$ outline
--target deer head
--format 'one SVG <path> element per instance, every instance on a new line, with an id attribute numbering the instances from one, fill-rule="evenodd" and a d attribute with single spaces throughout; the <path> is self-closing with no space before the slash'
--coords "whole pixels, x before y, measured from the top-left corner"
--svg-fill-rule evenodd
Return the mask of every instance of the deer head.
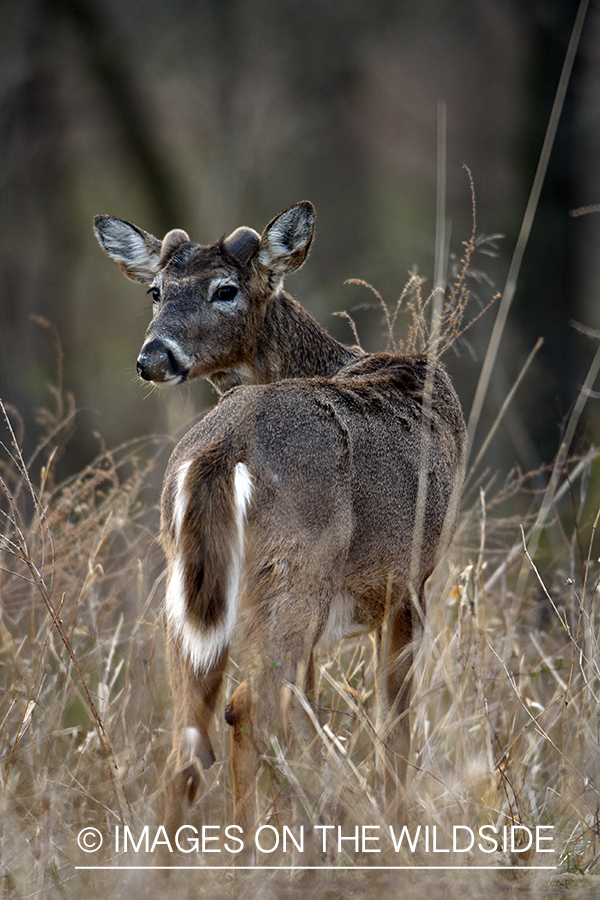
<path id="1" fill-rule="evenodd" d="M 276 216 L 260 234 L 251 228 L 240 226 L 227 237 L 207 246 L 192 242 L 186 232 L 180 229 L 172 230 L 161 240 L 133 224 L 107 215 L 96 216 L 94 222 L 95 233 L 102 247 L 130 280 L 148 284 L 152 300 L 152 317 L 137 363 L 137 371 L 141 378 L 159 384 L 174 384 L 202 376 L 209 378 L 220 388 L 261 380 L 254 371 L 261 348 L 265 320 L 269 304 L 281 293 L 284 277 L 300 267 L 307 257 L 314 233 L 315 212 L 311 202 L 303 200 Z"/>

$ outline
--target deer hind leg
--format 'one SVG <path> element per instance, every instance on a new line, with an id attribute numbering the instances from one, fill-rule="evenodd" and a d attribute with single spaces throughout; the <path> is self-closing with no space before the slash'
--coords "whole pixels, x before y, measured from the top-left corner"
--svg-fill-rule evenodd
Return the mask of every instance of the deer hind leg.
<path id="1" fill-rule="evenodd" d="M 382 765 L 387 814 L 392 821 L 402 817 L 410 746 L 409 708 L 411 696 L 412 639 L 413 635 L 411 603 L 409 599 L 390 613 L 386 623 L 377 631 L 376 680 L 379 701 L 380 747 L 380 761 Z"/>
<path id="2" fill-rule="evenodd" d="M 234 824 L 242 828 L 244 839 L 247 839 L 252 829 L 256 816 L 256 784 L 260 766 L 260 754 L 256 741 L 252 724 L 252 700 L 248 682 L 243 682 L 235 691 L 225 711 L 225 722 L 232 727 L 231 752 L 231 760 L 233 783 Z"/>
<path id="3" fill-rule="evenodd" d="M 262 657 L 251 673 L 250 678 L 236 689 L 226 710 L 225 717 L 228 724 L 232 726 L 232 761 L 234 808 L 234 822 L 241 827 L 247 839 L 256 823 L 256 789 L 264 755 L 268 752 L 272 733 L 285 734 L 287 746 L 297 751 L 309 749 L 315 754 L 314 730 L 303 702 L 311 702 L 314 685 L 314 669 L 312 651 L 318 633 L 307 624 L 307 628 L 283 641 L 270 640 L 261 645 Z"/>
<path id="4" fill-rule="evenodd" d="M 188 660 L 182 656 L 175 642 L 169 641 L 169 648 L 172 697 L 174 706 L 173 739 L 172 751 L 167 762 L 166 779 L 165 829 L 172 843 L 178 828 L 185 823 L 186 816 L 197 794 L 200 782 L 200 767 L 207 769 L 216 761 L 209 735 L 209 730 L 222 683 L 228 656 L 227 650 L 223 651 L 219 658 L 207 672 L 198 674 Z"/>

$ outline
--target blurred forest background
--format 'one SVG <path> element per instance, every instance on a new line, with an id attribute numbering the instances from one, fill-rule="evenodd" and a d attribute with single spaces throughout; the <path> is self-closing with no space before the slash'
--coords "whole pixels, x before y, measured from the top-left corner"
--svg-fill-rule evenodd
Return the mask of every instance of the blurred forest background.
<path id="1" fill-rule="evenodd" d="M 77 470 L 99 451 L 98 433 L 109 447 L 144 433 L 178 433 L 216 398 L 204 383 L 150 393 L 135 378 L 135 363 L 151 311 L 144 289 L 127 282 L 99 248 L 92 233 L 92 215 L 111 212 L 160 236 L 177 225 L 207 243 L 245 223 L 260 230 L 277 212 L 301 198 L 313 200 L 318 212 L 317 236 L 308 266 L 288 280 L 287 288 L 338 338 L 353 342 L 348 322 L 331 314 L 346 309 L 354 319 L 366 350 L 386 347 L 382 310 L 368 289 L 344 281 L 365 278 L 394 306 L 411 271 L 418 271 L 433 286 L 438 102 L 447 104 L 447 213 L 452 223 L 451 252 L 457 259 L 471 232 L 471 194 L 466 165 L 473 174 L 479 235 L 502 234 L 495 257 L 476 255 L 473 266 L 482 273 L 474 302 L 486 305 L 504 283 L 532 183 L 578 5 L 572 0 L 161 0 L 2 0 L 0 75 L 0 398 L 20 412 L 27 447 L 36 445 L 36 410 L 53 405 L 52 385 L 73 393 L 78 410 L 62 474 Z M 485 407 L 479 442 L 539 336 L 546 341 L 518 394 L 488 462 L 505 470 L 516 464 L 530 470 L 555 456 L 563 426 L 599 343 L 573 328 L 572 320 L 600 329 L 600 211 L 574 216 L 573 211 L 600 203 L 600 11 L 590 4 L 542 195 Z M 445 357 L 468 414 L 498 303 Z M 599 439 L 598 403 L 592 398 L 585 423 L 586 440 Z"/>

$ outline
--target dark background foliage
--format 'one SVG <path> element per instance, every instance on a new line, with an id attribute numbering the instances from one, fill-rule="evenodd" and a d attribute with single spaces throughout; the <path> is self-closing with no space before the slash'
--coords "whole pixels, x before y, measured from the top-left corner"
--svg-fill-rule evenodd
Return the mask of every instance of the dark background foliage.
<path id="1" fill-rule="evenodd" d="M 160 236 L 174 226 L 184 227 L 197 241 L 210 242 L 244 222 L 260 230 L 277 211 L 306 196 L 318 210 L 317 239 L 308 264 L 287 286 L 336 336 L 352 342 L 348 323 L 330 314 L 345 309 L 352 315 L 367 350 L 385 346 L 383 316 L 370 291 L 343 281 L 364 278 L 393 306 L 411 270 L 433 279 L 438 103 L 447 104 L 447 213 L 452 222 L 451 252 L 458 257 L 471 229 L 471 195 L 465 164 L 473 174 L 479 234 L 503 234 L 496 257 L 478 256 L 473 263 L 485 276 L 476 287 L 475 309 L 502 288 L 532 182 L 578 4 L 572 0 L 376 0 L 270 0 L 3 0 L 0 66 L 0 398 L 20 411 L 27 441 L 35 442 L 34 410 L 53 401 L 48 389 L 62 378 L 80 410 L 64 469 L 79 468 L 97 449 L 96 430 L 109 446 L 145 432 L 178 432 L 215 398 L 203 384 L 149 394 L 135 379 L 135 361 L 151 310 L 143 289 L 127 283 L 97 247 L 90 224 L 94 213 L 108 212 L 130 220 Z M 573 210 L 600 202 L 600 14 L 590 5 L 544 188 L 486 405 L 479 442 L 539 335 L 546 340 L 496 443 L 492 465 L 531 468 L 551 459 L 598 342 L 571 327 L 572 319 L 598 329 L 600 213 L 572 216 Z M 496 309 L 492 307 L 446 359 L 468 412 Z M 587 439 L 595 438 L 597 412 L 594 400 L 588 407 Z M 55 336 L 63 349 L 60 367 Z"/>

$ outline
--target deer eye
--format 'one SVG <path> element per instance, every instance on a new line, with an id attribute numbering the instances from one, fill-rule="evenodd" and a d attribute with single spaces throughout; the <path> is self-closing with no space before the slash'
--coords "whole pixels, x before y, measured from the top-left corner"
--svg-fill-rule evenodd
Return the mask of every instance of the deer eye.
<path id="1" fill-rule="evenodd" d="M 152 295 L 152 299 L 153 303 L 158 303 L 160 299 L 160 291 L 157 287 L 153 287 L 148 290 L 147 293 Z"/>
<path id="2" fill-rule="evenodd" d="M 216 289 L 213 295 L 212 300 L 228 301 L 232 301 L 238 293 L 238 288 L 233 285 L 224 285 Z"/>

